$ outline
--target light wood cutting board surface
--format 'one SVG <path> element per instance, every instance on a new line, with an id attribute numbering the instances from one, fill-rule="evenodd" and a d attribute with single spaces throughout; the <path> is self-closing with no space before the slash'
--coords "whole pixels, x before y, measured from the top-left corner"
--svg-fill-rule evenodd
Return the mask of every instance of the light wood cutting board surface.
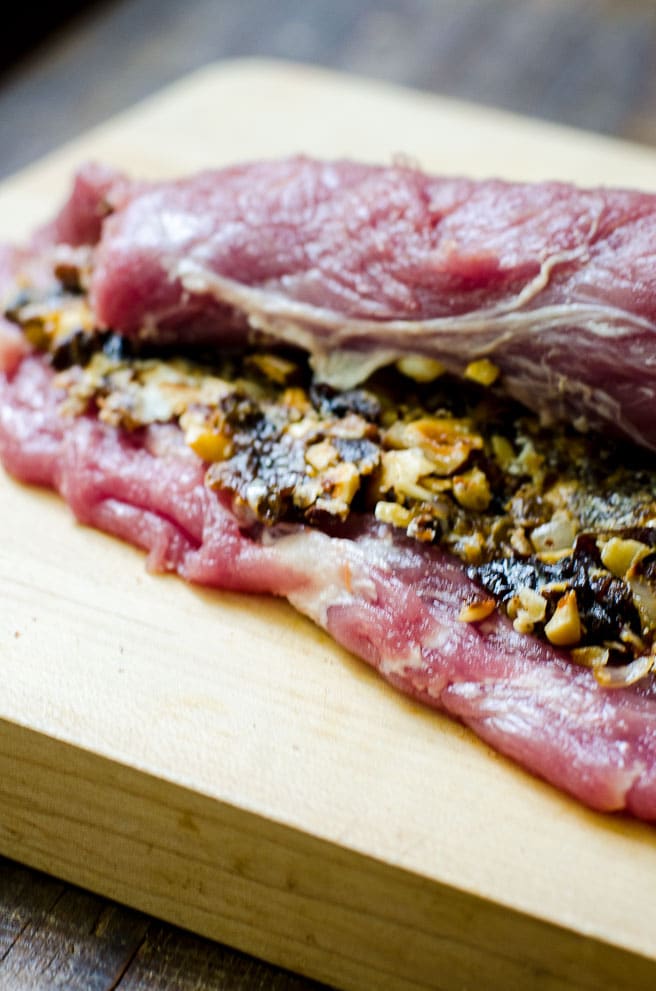
<path id="1" fill-rule="evenodd" d="M 169 577 L 148 576 L 140 553 L 77 525 L 56 498 L 0 478 L 0 852 L 344 988 L 642 988 L 656 983 L 656 828 L 588 812 L 501 759 L 462 728 L 403 699 L 286 605 L 272 600 L 206 592 Z M 537 179 L 546 177 L 656 188 L 656 154 L 613 141 L 311 69 L 273 63 L 241 62 L 204 70 L 12 178 L 0 188 L 0 237 L 24 237 L 34 223 L 47 218 L 64 196 L 75 164 L 92 156 L 145 176 L 173 175 L 198 167 L 297 152 L 385 161 L 402 152 L 432 171 Z"/>

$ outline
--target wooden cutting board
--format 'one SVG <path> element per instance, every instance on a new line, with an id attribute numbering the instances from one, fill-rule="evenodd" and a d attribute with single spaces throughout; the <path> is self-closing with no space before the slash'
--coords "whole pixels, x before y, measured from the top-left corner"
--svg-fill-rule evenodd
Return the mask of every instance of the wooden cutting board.
<path id="1" fill-rule="evenodd" d="M 588 812 L 496 755 L 464 729 L 399 697 L 367 669 L 285 605 L 271 600 L 202 591 L 173 578 L 148 576 L 141 553 L 77 525 L 55 497 L 0 478 L 0 852 L 184 926 L 347 989 L 639 989 L 656 987 L 656 828 Z M 656 188 L 656 154 L 605 139 L 308 68 L 249 60 L 203 70 L 5 182 L 0 191 L 0 235 L 20 238 L 61 201 L 76 162 L 96 156 L 145 176 L 168 175 L 213 164 L 300 151 L 386 161 L 399 152 L 431 170 L 535 179 L 553 177 Z"/>

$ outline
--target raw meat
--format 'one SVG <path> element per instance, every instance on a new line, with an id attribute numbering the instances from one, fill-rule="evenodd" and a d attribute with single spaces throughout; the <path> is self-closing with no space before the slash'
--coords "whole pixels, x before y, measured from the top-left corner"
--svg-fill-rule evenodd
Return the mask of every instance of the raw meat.
<path id="1" fill-rule="evenodd" d="M 88 416 L 68 420 L 60 415 L 51 371 L 41 357 L 28 357 L 0 387 L 0 459 L 17 478 L 57 488 L 81 520 L 147 549 L 152 570 L 174 570 L 187 580 L 217 587 L 282 595 L 404 692 L 461 720 L 498 750 L 595 809 L 627 811 L 640 818 L 656 821 L 656 689 L 654 682 L 610 692 L 600 690 L 591 672 L 571 664 L 550 646 L 518 634 L 498 613 L 476 626 L 457 622 L 459 608 L 473 589 L 460 563 L 436 549 L 393 537 L 391 529 L 361 518 L 353 521 L 338 536 L 297 525 L 243 532 L 221 500 L 203 484 L 204 466 L 184 443 L 179 429 L 168 425 L 153 426 L 136 435 L 127 435 Z"/>
<path id="2" fill-rule="evenodd" d="M 78 242 L 95 238 L 98 215 L 115 210 L 102 225 L 91 284 L 91 297 L 101 323 L 123 333 L 221 340 L 247 327 L 308 349 L 321 376 L 337 385 L 348 388 L 376 367 L 409 352 L 431 355 L 458 372 L 472 360 L 486 356 L 502 369 L 504 389 L 546 418 L 568 418 L 581 427 L 610 425 L 640 443 L 656 449 L 656 421 L 651 413 L 656 393 L 656 195 L 608 189 L 581 190 L 558 182 L 536 185 L 434 178 L 412 168 L 294 159 L 236 166 L 171 183 L 136 185 L 103 171 L 81 173 L 70 201 L 49 230 L 51 237 Z"/>

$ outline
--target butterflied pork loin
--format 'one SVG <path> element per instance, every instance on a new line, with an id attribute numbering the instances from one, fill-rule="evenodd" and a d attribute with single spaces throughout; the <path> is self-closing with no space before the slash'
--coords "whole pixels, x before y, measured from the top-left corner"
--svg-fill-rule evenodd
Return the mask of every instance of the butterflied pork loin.
<path id="1" fill-rule="evenodd" d="M 402 691 L 461 720 L 501 752 L 593 808 L 656 820 L 656 701 L 649 621 L 655 473 L 619 475 L 623 498 L 587 498 L 604 487 L 562 466 L 561 449 L 577 443 L 575 435 L 558 435 L 552 456 L 535 417 L 507 436 L 483 428 L 497 400 L 475 398 L 457 414 L 446 408 L 450 386 L 435 401 L 421 385 L 418 400 L 389 400 L 390 383 L 340 393 L 324 382 L 350 386 L 379 364 L 420 354 L 459 372 L 477 366 L 548 417 L 568 413 L 581 425 L 609 417 L 635 438 L 656 445 L 648 409 L 653 300 L 644 245 L 655 216 L 656 199 L 642 194 L 431 179 L 414 170 L 295 160 L 237 167 L 178 182 L 145 186 L 96 166 L 82 173 L 61 215 L 35 236 L 30 251 L 7 251 L 3 263 L 12 325 L 0 325 L 0 458 L 16 478 L 58 489 L 80 520 L 143 547 L 153 570 L 173 570 L 194 583 L 282 595 Z M 321 381 L 297 379 L 297 354 L 253 350 L 210 372 L 142 350 L 158 341 L 220 350 L 263 334 L 310 350 Z M 615 668 L 607 657 L 630 648 L 637 658 Z M 598 590 L 605 589 L 620 619 L 614 621 Z M 574 663 L 568 648 L 578 643 L 586 663 Z M 579 631 L 572 635 L 572 601 Z"/>

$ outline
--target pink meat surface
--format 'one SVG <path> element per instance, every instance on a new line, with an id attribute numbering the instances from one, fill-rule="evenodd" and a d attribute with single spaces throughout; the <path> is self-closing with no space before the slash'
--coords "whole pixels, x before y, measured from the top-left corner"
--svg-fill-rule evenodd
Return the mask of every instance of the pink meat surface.
<path id="1" fill-rule="evenodd" d="M 204 466 L 186 446 L 177 427 L 157 426 L 135 435 L 124 434 L 89 417 L 70 419 L 61 417 L 51 371 L 40 357 L 25 357 L 13 373 L 0 378 L 0 459 L 16 478 L 56 488 L 69 503 L 78 519 L 134 543 L 148 552 L 150 569 L 177 571 L 184 579 L 220 588 L 281 594 L 405 693 L 462 721 L 498 750 L 593 808 L 610 811 L 625 810 L 642 819 L 656 820 L 656 689 L 653 680 L 641 687 L 610 691 L 600 689 L 590 672 L 572 665 L 546 644 L 516 634 L 507 621 L 496 615 L 477 626 L 457 622 L 459 608 L 473 588 L 459 563 L 438 550 L 395 538 L 390 530 L 373 522 L 357 521 L 344 537 L 298 526 L 245 533 L 220 499 L 203 484 Z"/>
<path id="2" fill-rule="evenodd" d="M 38 229 L 33 236 L 32 245 L 37 249 L 46 249 L 52 245 L 62 243 L 77 247 L 96 244 L 101 236 L 103 223 L 110 212 L 127 199 L 130 194 L 134 195 L 141 187 L 111 167 L 100 163 L 89 163 L 76 174 L 70 196 L 53 220 Z"/>
<path id="3" fill-rule="evenodd" d="M 642 444 L 656 449 L 656 418 L 651 414 L 656 394 L 656 196 L 632 191 L 576 188 L 562 183 L 527 184 L 436 178 L 411 168 L 293 159 L 235 166 L 174 182 L 136 185 L 103 169 L 80 174 L 71 198 L 48 231 L 58 240 L 99 239 L 90 293 L 100 322 L 122 333 L 221 341 L 235 333 L 262 332 L 306 348 L 323 378 L 348 387 L 377 364 L 409 352 L 432 355 L 459 372 L 473 359 L 489 357 L 502 369 L 505 390 L 548 419 L 567 418 L 582 426 L 610 425 Z M 111 206 L 114 212 L 101 222 L 97 219 Z"/>

